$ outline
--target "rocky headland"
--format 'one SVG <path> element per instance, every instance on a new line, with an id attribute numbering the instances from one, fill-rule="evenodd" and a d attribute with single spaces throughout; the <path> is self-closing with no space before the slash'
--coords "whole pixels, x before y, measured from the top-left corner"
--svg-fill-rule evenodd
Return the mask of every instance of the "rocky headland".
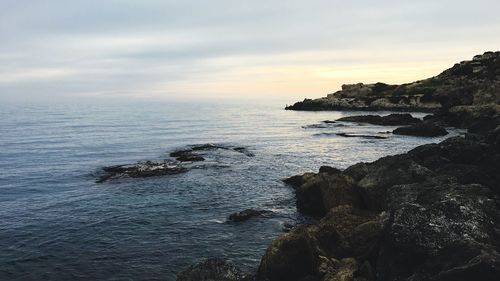
<path id="1" fill-rule="evenodd" d="M 383 83 L 367 84 L 362 83 L 347 85 L 343 85 L 341 90 L 318 99 L 306 99 L 285 108 L 289 110 L 304 110 L 308 111 L 331 110 L 364 110 L 375 111 L 379 110 L 400 111 L 419 111 L 436 113 L 441 120 L 445 121 L 451 125 L 461 127 L 468 126 L 480 116 L 489 117 L 496 115 L 500 112 L 500 52 L 487 52 L 482 55 L 477 55 L 471 60 L 458 63 L 434 77 L 416 82 L 399 85 L 391 85 Z"/>
<path id="2" fill-rule="evenodd" d="M 488 52 L 469 61 L 462 62 L 433 78 L 399 86 L 379 83 L 371 85 L 360 84 L 344 86 L 343 90 L 321 99 L 304 101 L 287 108 L 295 110 L 417 110 L 435 112 L 422 120 L 399 114 L 386 117 L 369 115 L 345 118 L 334 122 L 365 122 L 379 125 L 402 126 L 392 133 L 427 136 L 431 131 L 435 136 L 447 133 L 441 126 L 453 126 L 467 129 L 465 136 L 449 138 L 441 142 L 419 146 L 404 154 L 387 156 L 370 163 L 358 163 L 343 170 L 323 165 L 317 173 L 310 172 L 285 179 L 284 183 L 295 190 L 297 211 L 317 219 L 317 223 L 294 226 L 271 243 L 262 258 L 256 273 L 252 276 L 228 275 L 227 265 L 220 261 L 220 267 L 210 268 L 210 278 L 206 279 L 185 278 L 215 263 L 207 261 L 184 271 L 177 280 L 343 281 L 406 280 L 419 281 L 500 280 L 500 117 L 499 113 L 500 91 L 500 52 Z"/>

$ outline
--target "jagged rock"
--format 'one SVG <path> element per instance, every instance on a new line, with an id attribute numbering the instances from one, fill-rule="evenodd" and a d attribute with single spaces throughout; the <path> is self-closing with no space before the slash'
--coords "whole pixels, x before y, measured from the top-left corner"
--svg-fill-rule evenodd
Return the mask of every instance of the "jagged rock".
<path id="1" fill-rule="evenodd" d="M 319 173 L 336 174 L 341 173 L 342 171 L 334 167 L 328 166 L 321 166 L 319 170 Z"/>
<path id="2" fill-rule="evenodd" d="M 103 174 L 99 176 L 96 182 L 101 183 L 113 179 L 128 177 L 134 178 L 147 177 L 169 175 L 184 173 L 190 169 L 185 168 L 174 162 L 168 161 L 146 161 L 144 162 L 139 162 L 135 164 L 131 164 L 110 166 L 102 168 Z"/>
<path id="3" fill-rule="evenodd" d="M 231 214 L 228 218 L 227 222 L 242 222 L 251 219 L 251 218 L 261 216 L 265 214 L 269 213 L 269 211 L 260 210 L 248 209 L 243 210 L 243 211 Z"/>
<path id="4" fill-rule="evenodd" d="M 399 155 L 384 157 L 374 162 L 358 166 L 361 171 L 357 171 L 359 180 L 357 186 L 361 189 L 360 193 L 363 199 L 363 203 L 368 209 L 377 210 L 384 210 L 386 206 L 385 202 L 387 189 L 392 186 L 398 184 L 403 184 L 419 182 L 423 182 L 428 178 L 434 176 L 433 172 L 425 167 L 420 165 L 405 155 Z M 346 170 L 347 173 L 353 173 L 353 167 L 349 170 Z"/>
<path id="5" fill-rule="evenodd" d="M 340 118 L 335 121 L 352 122 L 368 123 L 370 124 L 387 126 L 408 125 L 421 123 L 423 121 L 410 115 L 412 114 L 391 114 L 386 116 L 372 115 L 365 115 L 351 116 Z"/>
<path id="6" fill-rule="evenodd" d="M 306 181 L 315 176 L 315 174 L 313 173 L 306 173 L 302 175 L 296 175 L 289 178 L 283 179 L 283 182 L 295 188 L 299 187 L 306 182 Z"/>
<path id="7" fill-rule="evenodd" d="M 241 281 L 248 280 L 246 276 L 242 272 L 242 271 L 235 266 L 222 259 L 216 258 L 210 258 L 196 265 L 194 265 L 181 272 L 177 276 L 177 281 Z"/>
<path id="8" fill-rule="evenodd" d="M 403 127 L 398 128 L 393 131 L 393 134 L 402 135 L 420 136 L 427 137 L 434 137 L 447 135 L 449 133 L 444 128 L 439 126 L 432 123 L 422 123 L 413 125 L 409 126 Z"/>
<path id="9" fill-rule="evenodd" d="M 339 173 L 335 174 L 320 173 L 310 178 L 303 184 L 296 189 L 297 207 L 301 212 L 313 215 L 318 215 L 322 216 L 332 208 L 339 205 L 349 204 L 355 206 L 360 205 L 359 196 L 355 188 L 353 179 L 348 176 Z"/>
<path id="10" fill-rule="evenodd" d="M 261 261 L 258 274 L 259 280 L 267 280 L 271 281 L 280 280 L 305 280 L 302 278 L 308 278 L 312 280 L 354 280 L 342 278 L 353 278 L 358 269 L 358 259 L 362 259 L 377 249 L 379 244 L 385 222 L 385 216 L 344 205 L 333 208 L 317 225 L 302 225 L 279 237 L 272 242 Z"/>
<path id="11" fill-rule="evenodd" d="M 315 226 L 298 226 L 291 231 L 282 235 L 273 241 L 267 249 L 261 261 L 258 271 L 258 280 L 280 281 L 283 280 L 299 280 L 305 277 L 315 275 L 319 260 L 318 249 L 315 249 L 313 232 L 315 231 Z"/>

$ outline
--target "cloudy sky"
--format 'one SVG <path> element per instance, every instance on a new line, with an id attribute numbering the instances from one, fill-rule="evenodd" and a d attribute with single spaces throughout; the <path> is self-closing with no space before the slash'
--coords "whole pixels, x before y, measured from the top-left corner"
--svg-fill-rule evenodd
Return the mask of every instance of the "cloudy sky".
<path id="1" fill-rule="evenodd" d="M 0 0 L 0 100 L 48 100 L 80 98 L 146 99 L 283 98 L 293 100 L 306 97 L 319 97 L 336 90 L 345 83 L 382 81 L 392 83 L 408 82 L 435 75 L 459 61 L 485 51 L 500 49 L 500 1 L 424 0 L 417 1 L 389 0 L 371 1 L 305 0 L 301 1 L 237 0 L 184 1 L 108 0 L 33 0 Z"/>

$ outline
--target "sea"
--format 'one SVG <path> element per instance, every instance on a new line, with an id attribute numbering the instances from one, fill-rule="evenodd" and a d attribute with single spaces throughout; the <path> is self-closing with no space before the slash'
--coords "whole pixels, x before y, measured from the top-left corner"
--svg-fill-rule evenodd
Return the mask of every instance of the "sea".
<path id="1" fill-rule="evenodd" d="M 294 190 L 283 183 L 282 179 L 306 172 L 317 171 L 323 164 L 343 169 L 358 162 L 373 161 L 381 157 L 405 152 L 419 145 L 440 141 L 449 136 L 463 134 L 460 130 L 452 129 L 446 137 L 428 138 L 392 135 L 393 127 L 341 122 L 327 124 L 322 121 L 371 112 L 310 112 L 286 111 L 282 102 L 215 101 L 151 102 L 144 101 L 124 103 L 68 102 L 59 103 L 41 102 L 6 103 L 0 105 L 0 280 L 175 280 L 177 273 L 192 264 L 210 257 L 223 257 L 248 272 L 255 272 L 269 243 L 283 233 L 285 226 L 311 220 L 296 211 Z M 97 184 L 96 179 L 104 166 L 130 164 L 140 161 L 171 159 L 168 153 L 197 144 L 213 144 L 230 147 L 246 147 L 251 154 L 244 154 L 229 150 L 202 151 L 208 161 L 197 163 L 188 173 L 144 178 L 120 178 Z M 249 208 L 266 211 L 270 214 L 239 223 L 227 223 L 230 214 Z M 387 138 L 343 137 L 336 133 L 376 136 Z M 417 117 L 424 117 L 424 113 L 412 113 Z"/>

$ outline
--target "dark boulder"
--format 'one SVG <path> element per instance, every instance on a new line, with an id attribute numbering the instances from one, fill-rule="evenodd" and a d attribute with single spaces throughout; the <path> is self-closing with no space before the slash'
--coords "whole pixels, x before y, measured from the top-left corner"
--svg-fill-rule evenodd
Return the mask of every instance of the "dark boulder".
<path id="1" fill-rule="evenodd" d="M 279 281 L 284 280 L 356 280 L 352 278 L 372 275 L 371 266 L 364 266 L 371 268 L 361 270 L 359 259 L 363 260 L 377 251 L 386 221 L 385 216 L 344 205 L 333 208 L 317 225 L 301 225 L 274 240 L 268 248 L 261 261 L 258 276 L 259 280 Z"/>
<path id="2" fill-rule="evenodd" d="M 319 259 L 318 250 L 315 246 L 315 242 L 314 233 L 317 229 L 313 226 L 298 226 L 291 231 L 282 235 L 276 239 L 270 244 L 261 260 L 258 272 L 257 280 L 267 280 L 272 281 L 291 280 L 289 281 L 300 280 L 308 276 L 314 276 L 319 263 Z"/>
<path id="3" fill-rule="evenodd" d="M 341 173 L 342 171 L 334 167 L 328 166 L 321 166 L 319 170 L 319 173 L 336 174 Z"/>
<path id="4" fill-rule="evenodd" d="M 283 179 L 283 182 L 288 185 L 293 186 L 291 187 L 297 188 L 299 187 L 306 182 L 306 181 L 315 176 L 315 174 L 310 172 L 302 175 L 296 175 L 289 178 Z"/>
<path id="5" fill-rule="evenodd" d="M 393 134 L 402 135 L 420 136 L 425 137 L 434 137 L 447 135 L 449 133 L 444 128 L 434 124 L 425 122 L 426 123 L 421 123 L 409 126 L 403 127 L 398 128 L 393 131 Z"/>
<path id="6" fill-rule="evenodd" d="M 320 173 L 310 178 L 306 182 L 296 189 L 297 207 L 300 211 L 306 214 L 322 216 L 328 212 L 332 208 L 341 205 L 347 204 L 355 206 L 359 206 L 360 202 L 360 198 L 353 179 L 341 173 L 334 174 Z"/>
<path id="7" fill-rule="evenodd" d="M 224 260 L 219 258 L 210 258 L 198 264 L 191 266 L 177 275 L 177 281 L 242 281 L 247 280 L 247 278 L 240 269 Z"/>
<path id="8" fill-rule="evenodd" d="M 340 118 L 335 121 L 352 122 L 367 123 L 376 125 L 391 126 L 405 125 L 418 124 L 423 121 L 414 117 L 410 114 L 391 114 L 386 116 L 372 115 L 365 115 L 351 116 Z"/>

